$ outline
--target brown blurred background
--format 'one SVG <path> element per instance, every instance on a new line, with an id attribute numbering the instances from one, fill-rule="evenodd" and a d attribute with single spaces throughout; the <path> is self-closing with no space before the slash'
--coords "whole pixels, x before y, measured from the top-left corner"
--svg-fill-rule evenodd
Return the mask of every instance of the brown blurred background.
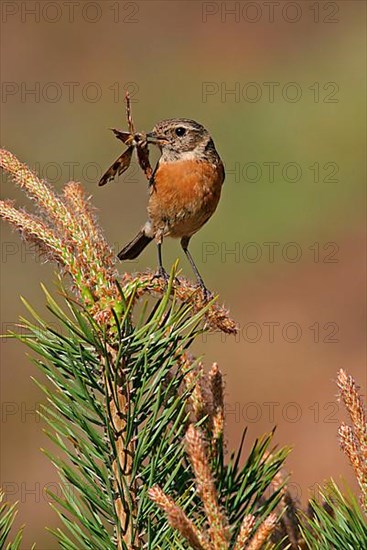
<path id="1" fill-rule="evenodd" d="M 208 286 L 217 292 L 241 326 L 239 338 L 214 335 L 197 342 L 194 351 L 207 363 L 218 361 L 226 376 L 228 451 L 236 448 L 244 425 L 249 427 L 248 442 L 276 426 L 275 443 L 294 447 L 287 466 L 292 475 L 294 492 L 303 503 L 319 482 L 342 476 L 355 488 L 350 469 L 338 446 L 337 427 L 344 415 L 336 398 L 335 374 L 341 366 L 357 378 L 365 393 L 365 254 L 364 250 L 365 200 L 365 3 L 359 1 L 317 2 L 154 2 L 104 2 L 2 2 L 1 103 L 1 143 L 37 170 L 59 189 L 69 179 L 81 180 L 93 198 L 108 239 L 117 248 L 131 238 L 145 219 L 146 183 L 135 167 L 113 184 L 99 190 L 95 182 L 122 149 L 107 128 L 124 127 L 123 96 L 127 89 L 131 92 L 137 128 L 149 130 L 159 119 L 182 116 L 198 120 L 210 130 L 228 171 L 221 204 L 212 221 L 193 239 L 192 250 Z M 25 549 L 35 540 L 39 549 L 53 549 L 57 545 L 43 527 L 58 525 L 44 491 L 58 481 L 53 469 L 39 449 L 50 445 L 34 412 L 43 398 L 30 377 L 39 376 L 21 344 L 8 340 L 1 345 L 1 480 L 10 501 L 20 500 L 20 522 L 27 522 Z M 40 282 L 53 289 L 54 268 L 34 258 L 30 249 L 4 223 L 1 227 L 1 307 L 2 333 L 26 312 L 18 296 L 23 295 L 38 311 L 45 312 Z M 164 244 L 165 265 L 170 266 L 178 256 L 185 275 L 193 276 L 175 241 Z M 156 254 L 153 245 L 134 263 L 120 266 L 121 272 L 155 266 Z M 1 198 L 15 198 L 18 204 L 30 204 L 5 176 L 1 178 Z"/>

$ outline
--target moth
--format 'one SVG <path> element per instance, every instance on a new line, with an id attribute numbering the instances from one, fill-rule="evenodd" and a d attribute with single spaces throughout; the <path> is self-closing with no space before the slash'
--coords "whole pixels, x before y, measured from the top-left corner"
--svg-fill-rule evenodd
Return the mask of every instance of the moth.
<path id="1" fill-rule="evenodd" d="M 111 129 L 118 140 L 119 139 L 128 147 L 112 164 L 103 175 L 99 181 L 99 186 L 103 186 L 115 178 L 116 175 L 121 175 L 129 168 L 134 150 L 135 148 L 139 165 L 149 181 L 152 174 L 152 170 L 149 159 L 149 153 L 147 140 L 145 132 L 136 132 L 131 111 L 131 103 L 129 93 L 127 92 L 125 97 L 126 105 L 126 112 L 128 127 L 128 131 L 125 131 L 114 128 Z"/>

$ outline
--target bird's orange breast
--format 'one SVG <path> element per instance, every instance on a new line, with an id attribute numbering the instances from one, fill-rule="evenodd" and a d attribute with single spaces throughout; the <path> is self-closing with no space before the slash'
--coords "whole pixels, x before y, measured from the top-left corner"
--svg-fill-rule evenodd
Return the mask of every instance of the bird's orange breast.
<path id="1" fill-rule="evenodd" d="M 154 180 L 152 184 L 148 210 L 150 220 L 155 230 L 174 237 L 189 236 L 196 232 L 210 217 L 216 209 L 220 196 L 224 175 L 223 166 L 204 161 L 190 160 L 180 161 L 160 164 L 154 176 Z"/>

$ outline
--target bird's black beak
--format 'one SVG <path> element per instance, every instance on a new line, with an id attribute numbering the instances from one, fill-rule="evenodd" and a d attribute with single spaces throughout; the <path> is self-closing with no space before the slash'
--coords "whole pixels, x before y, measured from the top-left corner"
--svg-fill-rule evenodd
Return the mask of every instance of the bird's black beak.
<path id="1" fill-rule="evenodd" d="M 151 143 L 159 145 L 163 145 L 164 143 L 168 143 L 168 139 L 163 135 L 159 135 L 155 132 L 154 131 L 147 133 L 146 136 L 148 139 L 148 143 Z"/>

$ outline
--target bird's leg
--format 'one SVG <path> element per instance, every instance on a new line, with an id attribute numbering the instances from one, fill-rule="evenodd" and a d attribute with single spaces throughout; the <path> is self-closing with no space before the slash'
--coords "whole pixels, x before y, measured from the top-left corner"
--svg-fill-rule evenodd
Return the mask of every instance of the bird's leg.
<path id="1" fill-rule="evenodd" d="M 186 255 L 191 265 L 197 279 L 199 285 L 202 290 L 204 297 L 205 301 L 209 301 L 213 296 L 211 292 L 207 288 L 197 268 L 193 258 L 191 254 L 188 249 L 188 245 L 191 237 L 183 237 L 181 240 L 181 244 L 182 248 Z"/>
<path id="2" fill-rule="evenodd" d="M 158 260 L 158 272 L 155 276 L 163 278 L 167 283 L 169 279 L 169 275 L 166 271 L 163 266 L 162 257 L 162 246 L 163 238 L 161 237 L 157 240 Z"/>

